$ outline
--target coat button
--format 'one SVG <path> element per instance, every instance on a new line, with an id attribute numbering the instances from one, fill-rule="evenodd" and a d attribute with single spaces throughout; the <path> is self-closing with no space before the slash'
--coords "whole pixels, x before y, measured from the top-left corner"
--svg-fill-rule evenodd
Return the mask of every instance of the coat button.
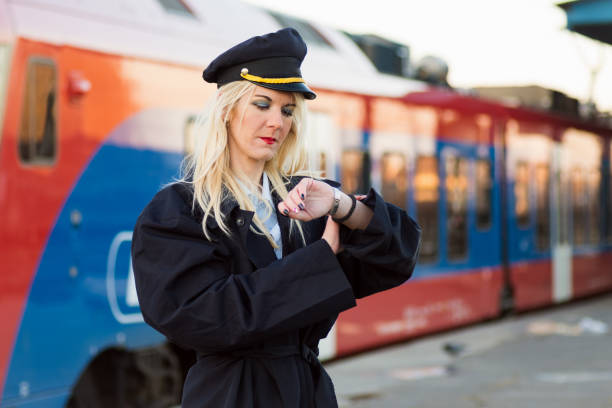
<path id="1" fill-rule="evenodd" d="M 242 227 L 244 224 L 244 219 L 242 218 L 237 218 L 236 223 L 239 227 Z"/>

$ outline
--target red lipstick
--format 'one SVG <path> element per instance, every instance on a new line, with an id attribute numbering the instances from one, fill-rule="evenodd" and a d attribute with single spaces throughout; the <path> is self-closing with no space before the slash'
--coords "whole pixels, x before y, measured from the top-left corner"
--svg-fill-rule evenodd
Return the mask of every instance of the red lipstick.
<path id="1" fill-rule="evenodd" d="M 277 141 L 275 140 L 277 139 L 265 137 L 261 137 L 261 139 L 265 141 L 268 144 L 273 144 Z"/>

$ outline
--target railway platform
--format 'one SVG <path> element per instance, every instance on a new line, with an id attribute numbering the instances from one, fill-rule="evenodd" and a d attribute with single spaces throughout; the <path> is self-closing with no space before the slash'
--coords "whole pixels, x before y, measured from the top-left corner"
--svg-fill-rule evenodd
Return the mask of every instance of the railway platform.
<path id="1" fill-rule="evenodd" d="M 418 408 L 480 408 L 487 407 L 502 408 L 529 407 L 548 408 L 612 408 L 612 295 L 608 294 L 556 307 L 509 317 L 413 341 L 329 363 L 325 365 L 335 384 L 340 407 L 348 408 L 385 407 Z"/>

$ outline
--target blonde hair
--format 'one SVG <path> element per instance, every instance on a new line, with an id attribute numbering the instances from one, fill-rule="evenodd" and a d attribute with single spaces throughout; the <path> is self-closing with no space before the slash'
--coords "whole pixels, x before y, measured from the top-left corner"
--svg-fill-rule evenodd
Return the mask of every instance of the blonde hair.
<path id="1" fill-rule="evenodd" d="M 246 192 L 241 189 L 239 182 L 250 184 L 248 180 L 231 170 L 228 144 L 229 132 L 229 119 L 239 100 L 244 97 L 251 97 L 258 86 L 247 81 L 234 81 L 218 89 L 205 112 L 196 120 L 195 133 L 196 145 L 192 154 L 186 157 L 183 168 L 183 178 L 179 181 L 191 184 L 194 192 L 193 208 L 199 207 L 203 212 L 202 229 L 207 239 L 212 240 L 206 225 L 207 218 L 212 216 L 225 235 L 230 236 L 230 231 L 221 213 L 221 202 L 228 197 L 223 194 L 231 194 L 242 210 L 255 211 L 253 205 Z M 270 192 L 274 191 L 284 200 L 288 194 L 285 183 L 290 177 L 300 175 L 313 177 L 314 173 L 308 169 L 309 159 L 302 135 L 306 111 L 303 95 L 299 93 L 293 93 L 295 107 L 293 111 L 291 127 L 286 138 L 273 158 L 266 162 L 264 168 L 270 183 Z M 265 235 L 274 248 L 278 248 L 270 233 L 264 225 L 264 221 L 255 213 L 253 221 L 257 229 L 250 227 L 254 232 Z M 301 222 L 291 219 L 290 231 L 297 227 L 303 242 L 305 243 Z M 267 200 L 263 200 L 266 204 L 268 212 L 266 220 L 274 210 Z M 262 199 L 259 189 L 250 187 Z"/>

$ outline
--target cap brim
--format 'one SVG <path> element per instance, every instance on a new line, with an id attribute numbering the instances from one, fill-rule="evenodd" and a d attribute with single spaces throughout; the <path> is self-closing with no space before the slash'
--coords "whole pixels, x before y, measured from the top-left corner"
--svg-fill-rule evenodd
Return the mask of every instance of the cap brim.
<path id="1" fill-rule="evenodd" d="M 283 84 L 266 83 L 262 83 L 254 81 L 248 81 L 258 85 L 270 89 L 281 91 L 302 93 L 305 99 L 311 100 L 316 98 L 316 94 L 302 82 L 287 83 Z"/>

